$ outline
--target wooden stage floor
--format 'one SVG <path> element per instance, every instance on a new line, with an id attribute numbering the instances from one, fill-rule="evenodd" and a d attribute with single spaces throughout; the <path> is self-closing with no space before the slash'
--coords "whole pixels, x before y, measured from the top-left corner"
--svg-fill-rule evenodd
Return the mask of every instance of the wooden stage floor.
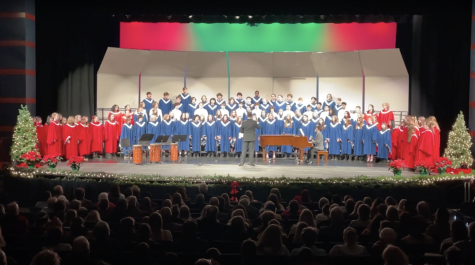
<path id="1" fill-rule="evenodd" d="M 328 160 L 328 166 L 324 166 L 324 162 L 320 160 L 320 166 L 317 166 L 315 160 L 312 165 L 298 165 L 295 160 L 286 158 L 278 158 L 268 163 L 263 162 L 261 157 L 255 159 L 255 168 L 248 165 L 239 168 L 239 158 L 211 158 L 203 157 L 199 158 L 191 157 L 182 158 L 182 163 L 171 163 L 169 158 L 164 158 L 163 164 L 149 164 L 135 165 L 122 158 L 112 159 L 91 159 L 82 165 L 80 171 L 83 172 L 104 172 L 114 174 L 121 174 L 130 175 L 134 174 L 189 177 L 218 175 L 225 176 L 229 175 L 235 177 L 264 177 L 277 178 L 283 176 L 293 178 L 304 178 L 308 177 L 323 178 L 332 178 L 339 177 L 346 178 L 364 175 L 369 177 L 392 176 L 392 172 L 388 170 L 388 163 L 373 163 L 332 160 Z M 65 162 L 60 162 L 57 168 L 69 170 Z M 404 171 L 402 176 L 413 176 L 417 174 L 409 171 Z"/>

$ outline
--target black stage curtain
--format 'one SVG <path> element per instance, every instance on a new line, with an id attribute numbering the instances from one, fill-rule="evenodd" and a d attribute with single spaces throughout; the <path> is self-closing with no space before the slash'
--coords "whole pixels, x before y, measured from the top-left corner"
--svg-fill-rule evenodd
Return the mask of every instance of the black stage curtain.
<path id="1" fill-rule="evenodd" d="M 57 111 L 66 116 L 80 114 L 90 116 L 94 114 L 96 98 L 96 74 L 108 46 L 119 47 L 119 24 L 115 22 L 110 22 L 108 18 L 72 16 L 51 16 L 46 12 L 39 12 L 36 19 L 37 65 L 37 114 L 45 119 L 48 114 Z"/>
<path id="2" fill-rule="evenodd" d="M 412 24 L 398 24 L 397 45 L 400 49 L 410 76 L 410 114 L 420 116 L 435 116 L 441 128 L 441 149 L 442 155 L 447 141 L 448 135 L 459 111 L 463 112 L 468 123 L 469 76 L 470 72 L 470 41 L 471 13 L 470 2 L 464 12 L 458 15 L 414 15 Z"/>

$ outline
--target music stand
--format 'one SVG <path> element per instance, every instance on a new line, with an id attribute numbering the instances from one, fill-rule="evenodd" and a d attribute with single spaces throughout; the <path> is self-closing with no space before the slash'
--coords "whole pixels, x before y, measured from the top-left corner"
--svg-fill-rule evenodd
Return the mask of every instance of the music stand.
<path id="1" fill-rule="evenodd" d="M 188 135 L 173 135 L 172 138 L 172 142 L 175 143 L 184 142 L 188 140 Z M 179 159 L 178 163 L 182 163 L 181 161 L 181 157 L 179 154 Z"/>
<path id="2" fill-rule="evenodd" d="M 120 147 L 123 148 L 131 148 L 130 140 L 127 138 L 122 138 L 124 139 L 120 139 Z M 127 158 L 128 156 L 128 163 L 130 163 L 130 151 L 132 150 L 129 150 L 128 153 Z M 123 153 L 123 150 L 122 151 Z M 125 157 L 125 154 L 124 155 Z"/>
<path id="3" fill-rule="evenodd" d="M 164 144 L 169 142 L 170 138 L 168 135 L 160 135 L 162 136 L 157 136 L 156 141 L 155 139 L 155 143 L 157 143 L 161 145 L 163 147 Z M 160 164 L 162 164 L 162 150 L 160 153 Z"/>
<path id="4" fill-rule="evenodd" d="M 154 134 L 143 134 L 138 141 L 139 145 L 142 145 L 144 147 L 148 147 L 154 136 Z M 146 148 L 146 156 L 148 160 L 148 153 L 149 152 L 148 148 Z"/>

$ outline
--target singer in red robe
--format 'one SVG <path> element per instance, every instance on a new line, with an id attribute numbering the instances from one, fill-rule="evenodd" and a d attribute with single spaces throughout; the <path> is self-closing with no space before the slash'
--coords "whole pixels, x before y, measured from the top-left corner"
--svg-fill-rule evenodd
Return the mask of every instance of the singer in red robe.
<path id="1" fill-rule="evenodd" d="M 104 129 L 105 151 L 105 153 L 110 153 L 114 154 L 117 153 L 117 146 L 120 135 L 117 128 L 120 128 L 118 123 L 114 120 L 115 116 L 111 114 L 109 120 L 105 122 Z"/>
<path id="2" fill-rule="evenodd" d="M 111 111 L 108 115 L 108 120 L 110 120 L 111 115 L 114 115 L 114 119 L 117 123 L 118 136 L 120 137 L 121 132 L 122 124 L 125 123 L 125 119 L 122 119 L 123 113 L 119 111 L 119 106 L 117 105 L 113 105 Z"/>
<path id="3" fill-rule="evenodd" d="M 58 117 L 59 117 L 57 113 L 52 113 L 53 120 L 48 127 L 47 139 L 48 149 L 48 154 L 53 155 L 61 154 L 62 152 L 62 134 L 61 136 L 62 131 L 62 127 L 59 123 L 58 121 Z"/>
<path id="4" fill-rule="evenodd" d="M 91 147 L 90 128 L 86 117 L 82 117 L 82 121 L 77 125 L 78 133 L 78 138 L 79 142 L 78 146 L 79 150 L 79 155 L 81 156 L 85 156 L 91 154 Z"/>
<path id="5" fill-rule="evenodd" d="M 45 123 L 45 125 L 43 125 L 40 117 L 38 120 L 38 116 L 35 125 L 37 136 L 38 141 L 37 146 L 38 149 L 42 157 L 48 154 L 47 135 L 48 131 L 48 127 Z"/>
<path id="6" fill-rule="evenodd" d="M 406 152 L 405 148 L 406 149 L 408 143 L 407 140 L 408 136 L 408 132 L 407 125 L 406 127 L 404 122 L 404 125 L 400 125 L 402 126 L 402 130 L 400 126 L 400 128 L 398 148 L 399 155 L 398 153 L 398 158 L 404 160 L 405 158 Z"/>
<path id="7" fill-rule="evenodd" d="M 438 125 L 437 124 L 433 124 L 431 127 L 433 131 L 434 137 L 433 153 L 432 155 L 433 159 L 438 159 L 440 156 L 440 130 Z"/>
<path id="8" fill-rule="evenodd" d="M 99 154 L 103 152 L 104 133 L 104 129 L 103 126 L 99 121 L 99 117 L 95 116 L 94 118 L 93 116 L 93 122 L 90 123 L 89 131 L 90 133 L 90 137 L 92 141 L 91 146 L 91 152 L 94 153 L 99 153 Z"/>
<path id="9" fill-rule="evenodd" d="M 433 153 L 434 139 L 434 135 L 433 133 L 430 129 L 426 128 L 421 128 L 421 135 L 419 139 L 418 146 L 418 153 L 416 159 L 416 161 L 420 161 L 425 163 L 427 165 L 432 165 L 433 163 L 433 159 L 432 157 Z"/>
<path id="10" fill-rule="evenodd" d="M 378 117 L 378 122 L 382 124 L 382 123 L 386 123 L 389 129 L 390 128 L 394 122 L 394 115 L 392 111 L 390 110 L 389 109 L 389 103 L 384 103 L 382 104 L 383 110 L 378 114 L 377 119 Z"/>
<path id="11" fill-rule="evenodd" d="M 400 129 L 399 127 L 395 127 L 391 133 L 391 142 L 392 144 L 391 149 L 392 151 L 390 159 L 394 160 L 398 159 L 398 149 L 399 139 Z"/>
<path id="12" fill-rule="evenodd" d="M 412 135 L 410 139 L 406 139 L 407 144 L 405 150 L 404 160 L 407 168 L 412 169 L 414 168 L 416 154 L 418 150 L 417 148 L 418 146 L 418 138 L 413 126 L 411 125 L 409 126 L 412 127 L 408 129 L 408 135 Z"/>
<path id="13" fill-rule="evenodd" d="M 72 157 L 78 156 L 78 137 L 77 133 L 78 133 L 77 127 L 74 122 L 74 118 L 75 117 L 71 116 L 68 119 L 68 123 L 65 125 L 63 125 L 64 129 L 63 128 L 64 133 L 63 136 L 64 140 L 65 152 L 65 157 L 67 160 Z"/>

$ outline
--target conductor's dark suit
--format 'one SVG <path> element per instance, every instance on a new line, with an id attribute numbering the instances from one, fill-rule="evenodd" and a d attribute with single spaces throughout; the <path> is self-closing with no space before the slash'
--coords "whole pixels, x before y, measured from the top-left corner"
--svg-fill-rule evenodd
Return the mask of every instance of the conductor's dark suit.
<path id="1" fill-rule="evenodd" d="M 250 149 L 249 150 L 249 158 L 250 164 L 253 164 L 254 157 L 255 143 L 257 139 L 256 133 L 255 129 L 260 129 L 260 127 L 257 123 L 257 122 L 249 118 L 247 120 L 243 122 L 240 129 L 240 133 L 243 133 L 243 152 L 241 156 L 240 163 L 240 164 L 244 164 L 244 159 L 246 154 L 246 150 Z"/>

